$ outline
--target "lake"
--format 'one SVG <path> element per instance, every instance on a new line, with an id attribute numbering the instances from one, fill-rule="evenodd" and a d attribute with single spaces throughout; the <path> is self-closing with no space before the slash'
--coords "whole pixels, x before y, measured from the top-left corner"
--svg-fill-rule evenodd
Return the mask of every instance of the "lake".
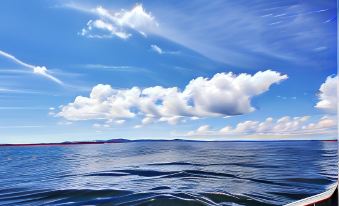
<path id="1" fill-rule="evenodd" d="M 322 192 L 332 184 L 336 182 L 337 174 L 337 142 L 313 141 L 242 142 L 223 142 L 147 141 L 143 142 L 117 143 L 94 145 L 46 146 L 16 147 L 0 147 L 0 205 L 176 205 L 281 205 Z"/>

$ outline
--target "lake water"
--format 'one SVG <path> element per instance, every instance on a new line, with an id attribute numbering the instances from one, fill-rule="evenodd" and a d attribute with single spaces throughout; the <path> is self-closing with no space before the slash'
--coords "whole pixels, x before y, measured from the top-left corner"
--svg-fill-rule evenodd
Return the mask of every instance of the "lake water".
<path id="1" fill-rule="evenodd" d="M 322 192 L 337 180 L 337 142 L 305 141 L 263 142 L 173 142 L 137 142 L 94 145 L 50 146 L 15 147 L 0 147 L 0 205 L 252 205 L 281 205 Z"/>

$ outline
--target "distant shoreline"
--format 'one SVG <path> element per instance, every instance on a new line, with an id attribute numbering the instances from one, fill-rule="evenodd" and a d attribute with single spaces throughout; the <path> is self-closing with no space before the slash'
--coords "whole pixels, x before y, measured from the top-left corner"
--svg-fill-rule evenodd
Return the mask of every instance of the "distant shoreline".
<path id="1" fill-rule="evenodd" d="M 14 146 L 14 147 L 35 146 L 58 146 L 75 145 L 92 144 L 101 144 L 114 143 L 112 142 L 76 142 L 74 143 L 36 143 L 20 144 L 0 144 L 0 147 L 4 147 L 9 146 L 9 147 Z"/>
<path id="2" fill-rule="evenodd" d="M 87 141 L 71 142 L 51 143 L 37 143 L 17 144 L 0 144 L 0 147 L 18 147 L 39 146 L 57 146 L 86 145 L 107 144 L 119 143 L 140 142 L 173 142 L 175 141 L 180 142 L 178 141 L 185 142 L 207 142 L 205 143 L 212 142 L 272 142 L 293 141 L 314 141 L 331 142 L 335 142 L 339 141 L 337 139 L 329 140 L 232 140 L 214 141 L 194 140 L 177 139 L 167 140 L 156 140 L 146 139 L 138 140 L 118 139 L 111 139 L 113 140 L 101 141 Z"/>

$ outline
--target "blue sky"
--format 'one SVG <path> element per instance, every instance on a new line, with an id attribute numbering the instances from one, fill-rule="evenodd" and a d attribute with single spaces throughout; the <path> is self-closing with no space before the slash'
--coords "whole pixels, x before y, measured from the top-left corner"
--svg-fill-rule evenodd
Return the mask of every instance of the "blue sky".
<path id="1" fill-rule="evenodd" d="M 53 142 L 121 138 L 138 139 L 142 138 L 159 139 L 183 138 L 204 140 L 313 139 L 336 138 L 337 116 L 337 79 L 336 40 L 337 18 L 336 1 L 269 1 L 265 0 L 251 1 L 208 1 L 204 0 L 186 1 L 57 1 L 11 1 L 1 1 L 0 15 L 0 143 L 13 143 Z"/>

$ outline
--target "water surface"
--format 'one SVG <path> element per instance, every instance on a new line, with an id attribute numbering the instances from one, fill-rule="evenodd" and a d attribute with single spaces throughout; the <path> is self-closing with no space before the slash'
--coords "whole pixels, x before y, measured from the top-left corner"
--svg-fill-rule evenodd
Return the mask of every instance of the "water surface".
<path id="1" fill-rule="evenodd" d="M 50 146 L 15 147 L 0 147 L 0 205 L 176 205 L 281 205 L 322 192 L 337 179 L 337 142 L 307 141 L 263 142 L 187 142 L 173 141 L 171 142 L 137 142 L 94 145 Z"/>

